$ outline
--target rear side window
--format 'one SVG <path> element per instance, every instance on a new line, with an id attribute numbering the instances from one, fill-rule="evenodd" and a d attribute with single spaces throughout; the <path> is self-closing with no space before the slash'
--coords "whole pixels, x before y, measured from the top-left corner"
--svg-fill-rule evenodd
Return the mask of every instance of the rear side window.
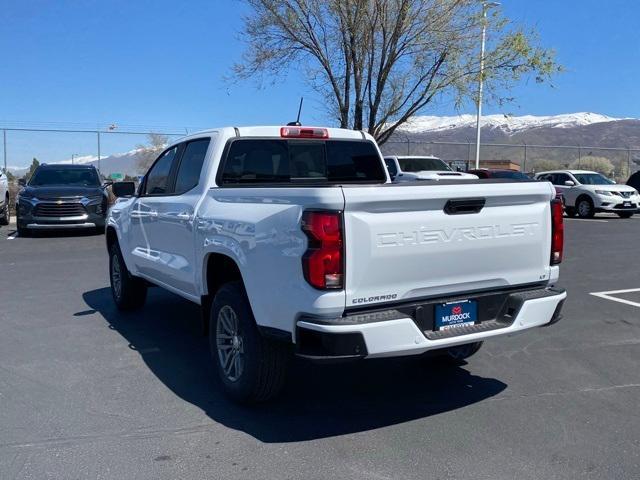
<path id="1" fill-rule="evenodd" d="M 385 159 L 385 163 L 389 172 L 390 176 L 395 177 L 397 174 L 397 168 L 394 160 L 390 159 Z"/>
<path id="2" fill-rule="evenodd" d="M 175 193 L 180 194 L 184 193 L 192 189 L 198 184 L 200 177 L 202 168 L 210 141 L 210 138 L 192 141 L 187 144 L 182 155 L 176 178 Z"/>
<path id="3" fill-rule="evenodd" d="M 258 184 L 271 183 L 280 184 L 303 183 L 385 183 L 386 177 L 375 145 L 369 141 L 319 140 L 238 139 L 231 142 L 226 155 L 221 177 L 222 185 L 239 184 Z"/>
<path id="4" fill-rule="evenodd" d="M 178 146 L 174 146 L 174 147 L 164 152 L 152 166 L 146 176 L 146 182 L 144 194 L 149 195 L 165 195 L 170 193 L 169 188 L 169 180 L 174 160 L 178 151 Z"/>

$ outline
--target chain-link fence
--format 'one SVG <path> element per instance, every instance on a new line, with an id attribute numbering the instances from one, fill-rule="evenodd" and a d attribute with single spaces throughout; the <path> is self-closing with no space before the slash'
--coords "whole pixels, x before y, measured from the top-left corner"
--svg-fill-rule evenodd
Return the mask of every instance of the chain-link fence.
<path id="1" fill-rule="evenodd" d="M 29 170 L 35 159 L 40 163 L 75 163 L 90 164 L 96 166 L 104 176 L 118 175 L 135 177 L 146 170 L 140 150 L 159 148 L 152 141 L 170 142 L 189 133 L 187 129 L 183 131 L 149 131 L 124 128 L 99 128 L 95 130 L 77 129 L 45 128 L 0 127 L 3 160 L 0 164 L 0 168 L 7 170 L 10 181 L 9 189 L 11 210 L 19 189 L 18 180 L 28 175 Z"/>
<path id="2" fill-rule="evenodd" d="M 94 129 L 34 128 L 0 127 L 2 138 L 3 162 L 0 166 L 6 168 L 18 178 L 23 177 L 35 158 L 41 163 L 90 163 L 98 167 L 105 177 L 116 173 L 132 176 L 143 174 L 146 169 L 139 161 L 138 150 L 142 147 L 154 147 L 150 143 L 153 135 L 160 136 L 170 142 L 190 132 L 188 128 L 158 131 L 119 127 L 102 127 Z M 512 168 L 528 173 L 567 168 L 596 170 L 624 184 L 632 173 L 640 169 L 640 148 L 616 148 L 580 145 L 575 146 L 483 143 L 480 150 L 480 166 L 486 168 Z M 393 139 L 381 145 L 382 153 L 389 155 L 433 155 L 447 162 L 454 168 L 465 170 L 475 167 L 475 142 L 452 142 L 404 140 Z M 12 199 L 18 187 L 15 180 L 11 185 Z"/>
<path id="3" fill-rule="evenodd" d="M 592 170 L 598 171 L 620 182 L 625 182 L 631 174 L 640 169 L 640 149 L 628 148 L 615 148 L 592 146 L 530 145 L 524 144 L 483 144 L 480 149 L 480 167 L 485 168 L 510 168 L 529 173 L 565 168 Z M 421 142 L 408 139 L 404 141 L 390 141 L 381 146 L 382 152 L 387 155 L 433 155 L 462 170 L 475 168 L 475 143 L 451 142 Z"/>

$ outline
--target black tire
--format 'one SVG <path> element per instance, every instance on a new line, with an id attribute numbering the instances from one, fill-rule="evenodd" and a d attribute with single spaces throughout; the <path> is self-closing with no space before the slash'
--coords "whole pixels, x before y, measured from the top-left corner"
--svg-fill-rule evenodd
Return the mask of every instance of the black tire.
<path id="1" fill-rule="evenodd" d="M 575 217 L 576 213 L 576 211 L 574 207 L 569 207 L 565 206 L 565 212 L 568 217 Z"/>
<path id="2" fill-rule="evenodd" d="M 634 215 L 634 212 L 617 212 L 617 215 L 621 218 L 625 219 L 630 218 Z"/>
<path id="3" fill-rule="evenodd" d="M 0 225 L 9 225 L 10 221 L 10 210 L 9 201 L 9 197 L 8 194 L 5 198 L 3 210 L 1 215 L 0 216 Z"/>
<path id="4" fill-rule="evenodd" d="M 25 227 L 20 225 L 21 224 L 17 224 L 17 232 L 19 237 L 29 237 L 31 234 L 30 230 Z"/>
<path id="5" fill-rule="evenodd" d="M 209 342 L 211 354 L 220 384 L 225 394 L 237 403 L 250 404 L 268 401 L 276 396 L 284 385 L 288 366 L 289 350 L 287 345 L 263 337 L 257 327 L 244 288 L 240 282 L 231 282 L 222 286 L 216 294 L 210 310 L 209 327 Z"/>
<path id="6" fill-rule="evenodd" d="M 146 283 L 143 279 L 131 275 L 127 268 L 118 245 L 115 242 L 110 248 L 109 275 L 112 295 L 114 302 L 119 310 L 125 311 L 138 309 L 143 306 L 146 300 L 147 292 L 147 287 Z"/>
<path id="7" fill-rule="evenodd" d="M 580 218 L 593 218 L 595 214 L 595 209 L 592 200 L 588 197 L 582 197 L 577 199 L 576 206 L 577 213 Z"/>
<path id="8" fill-rule="evenodd" d="M 473 342 L 475 343 L 470 343 L 442 349 L 440 356 L 441 359 L 452 365 L 458 365 L 463 364 L 465 360 L 477 353 L 483 345 L 483 342 Z"/>

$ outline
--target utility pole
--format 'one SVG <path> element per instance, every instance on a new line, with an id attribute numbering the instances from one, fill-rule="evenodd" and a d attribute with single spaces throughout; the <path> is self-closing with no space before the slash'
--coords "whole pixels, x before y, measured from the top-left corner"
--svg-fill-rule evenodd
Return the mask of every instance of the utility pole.
<path id="1" fill-rule="evenodd" d="M 3 146 L 4 156 L 3 154 L 4 162 L 4 168 L 6 172 L 7 170 L 7 148 L 6 133 L 6 129 L 3 129 Z"/>
<path id="2" fill-rule="evenodd" d="M 500 4 L 496 2 L 491 2 L 483 1 L 482 6 L 482 23 L 481 38 L 480 61 L 480 69 L 478 90 L 477 105 L 476 139 L 476 147 L 475 168 L 480 169 L 480 151 L 481 129 L 480 124 L 482 112 L 483 77 L 484 71 L 484 62 L 486 38 L 487 16 L 487 12 L 489 8 L 499 6 Z"/>
<path id="3" fill-rule="evenodd" d="M 98 159 L 98 171 L 101 172 L 101 141 L 100 132 L 99 130 L 95 133 L 97 133 L 97 141 Z"/>

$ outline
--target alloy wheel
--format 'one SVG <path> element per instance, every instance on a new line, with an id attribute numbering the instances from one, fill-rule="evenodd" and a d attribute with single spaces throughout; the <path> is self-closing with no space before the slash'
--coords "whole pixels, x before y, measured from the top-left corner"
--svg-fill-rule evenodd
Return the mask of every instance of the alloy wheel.
<path id="1" fill-rule="evenodd" d="M 113 290 L 115 295 L 117 299 L 121 299 L 122 285 L 122 277 L 119 259 L 115 253 L 112 257 L 111 268 L 111 278 Z"/>
<path id="2" fill-rule="evenodd" d="M 218 314 L 216 329 L 216 346 L 220 365 L 225 376 L 229 381 L 234 382 L 240 378 L 244 370 L 244 351 L 243 338 L 239 331 L 239 320 L 237 314 L 229 305 L 225 305 L 220 310 Z"/>

